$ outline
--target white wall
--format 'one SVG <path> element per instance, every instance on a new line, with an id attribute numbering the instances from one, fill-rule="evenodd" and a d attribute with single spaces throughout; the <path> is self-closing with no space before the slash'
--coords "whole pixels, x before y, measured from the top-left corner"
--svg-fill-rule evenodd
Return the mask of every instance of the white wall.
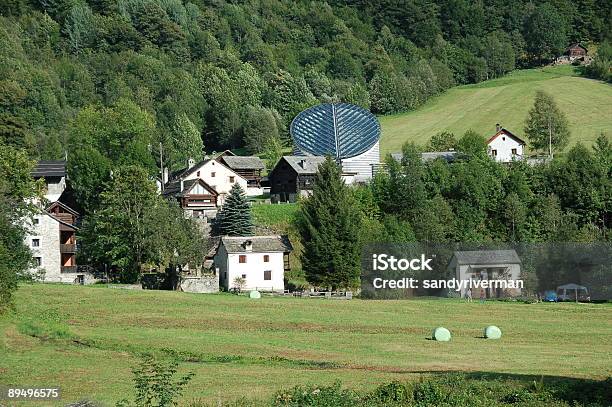
<path id="1" fill-rule="evenodd" d="M 522 158 L 523 154 L 523 146 L 517 141 L 511 137 L 507 136 L 503 134 L 501 134 L 488 144 L 488 152 L 496 161 L 501 162 L 511 162 L 514 156 L 518 159 Z M 516 149 L 516 156 L 512 154 L 512 149 Z M 493 157 L 493 150 L 497 150 L 497 155 Z"/>
<path id="2" fill-rule="evenodd" d="M 279 252 L 263 253 L 233 253 L 227 254 L 223 245 L 221 245 L 214 259 L 215 267 L 219 268 L 220 280 L 220 284 L 228 290 L 234 287 L 234 279 L 245 275 L 246 282 L 244 290 L 280 291 L 284 290 L 284 254 Z M 264 270 L 271 270 L 271 280 L 264 280 Z M 239 263 L 239 255 L 246 255 L 246 263 Z M 264 262 L 264 255 L 269 255 L 269 262 Z"/>
<path id="3" fill-rule="evenodd" d="M 204 164 L 198 169 L 185 178 L 185 180 L 197 179 L 201 179 L 214 189 L 219 193 L 218 205 L 222 205 L 225 199 L 225 195 L 229 193 L 234 183 L 238 183 L 246 193 L 247 191 L 247 181 L 242 177 L 227 167 L 214 160 L 210 160 Z M 234 177 L 234 182 L 230 182 L 230 177 Z M 216 176 L 212 176 L 213 172 Z"/>
<path id="4" fill-rule="evenodd" d="M 377 141 L 369 150 L 355 157 L 347 158 L 342 160 L 342 169 L 344 172 L 357 173 L 355 177 L 355 182 L 361 182 L 366 181 L 372 178 L 372 164 L 380 164 L 380 152 L 379 141 Z"/>
<path id="5" fill-rule="evenodd" d="M 46 183 L 45 198 L 52 202 L 57 201 L 66 188 L 66 184 L 65 177 L 61 177 L 58 183 Z"/>
<path id="6" fill-rule="evenodd" d="M 456 266 L 456 274 L 455 278 L 458 280 L 470 280 L 470 278 L 475 269 L 483 268 L 492 269 L 509 269 L 508 274 L 498 275 L 498 271 L 491 272 L 487 272 L 486 279 L 493 280 L 516 280 L 520 279 L 520 264 L 509 264 L 511 265 L 503 264 L 492 265 L 464 265 Z M 478 299 L 481 296 L 477 289 L 472 289 L 472 295 L 474 299 Z M 462 298 L 466 296 L 467 289 L 463 288 L 460 293 Z M 509 293 L 512 295 L 521 295 L 521 290 L 517 288 L 516 292 Z"/>

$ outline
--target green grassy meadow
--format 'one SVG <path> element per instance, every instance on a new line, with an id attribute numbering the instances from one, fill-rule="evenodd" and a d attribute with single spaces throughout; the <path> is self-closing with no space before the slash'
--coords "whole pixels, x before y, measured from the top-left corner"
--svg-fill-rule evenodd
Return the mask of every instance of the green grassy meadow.
<path id="1" fill-rule="evenodd" d="M 492 373 L 522 378 L 545 376 L 602 379 L 612 375 L 612 304 L 531 304 L 500 302 L 470 303 L 449 299 L 426 299 L 395 301 L 333 300 L 267 297 L 257 300 L 226 294 L 203 295 L 174 292 L 127 290 L 102 286 L 89 287 L 35 284 L 21 286 L 16 297 L 16 313 L 0 318 L 0 384 L 62 385 L 63 403 L 86 399 L 112 406 L 118 400 L 132 395 L 131 368 L 137 364 L 140 353 L 147 352 L 180 360 L 179 372 L 193 371 L 196 375 L 187 388 L 185 399 L 198 399 L 213 403 L 242 396 L 265 399 L 280 389 L 307 383 L 330 384 L 338 379 L 349 388 L 369 389 L 394 379 L 412 381 L 424 376 L 445 372 L 461 371 L 469 374 Z M 451 342 L 442 344 L 428 339 L 433 328 L 442 324 L 454 334 Z M 499 325 L 504 334 L 500 341 L 482 340 L 482 329 L 489 324 Z"/>
<path id="2" fill-rule="evenodd" d="M 425 144 L 431 136 L 441 131 L 448 130 L 459 136 L 470 128 L 485 136 L 494 135 L 495 123 L 499 123 L 522 138 L 523 134 L 524 124 L 528 111 L 532 106 L 536 90 L 543 90 L 553 95 L 559 107 L 567 116 L 570 126 L 571 136 L 570 145 L 578 141 L 591 144 L 603 130 L 609 135 L 612 130 L 612 86 L 600 81 L 579 77 L 571 65 L 515 71 L 505 77 L 487 81 L 478 84 L 455 87 L 429 101 L 426 105 L 414 111 L 402 114 L 379 117 L 382 129 L 381 153 L 398 152 L 406 141 L 412 141 L 418 144 Z"/>

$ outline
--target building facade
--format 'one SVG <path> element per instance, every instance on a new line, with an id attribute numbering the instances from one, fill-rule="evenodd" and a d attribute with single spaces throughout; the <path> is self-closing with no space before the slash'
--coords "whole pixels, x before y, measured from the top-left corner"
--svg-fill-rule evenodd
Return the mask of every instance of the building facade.
<path id="1" fill-rule="evenodd" d="M 220 240 L 217 250 L 214 256 L 213 265 L 219 277 L 219 284 L 226 290 L 240 289 L 245 290 L 274 291 L 284 291 L 284 273 L 290 269 L 289 254 L 293 249 L 287 236 L 266 236 L 232 237 L 224 236 Z"/>
<path id="2" fill-rule="evenodd" d="M 492 137 L 487 140 L 487 152 L 495 161 L 507 163 L 516 160 L 522 160 L 524 156 L 524 148 L 526 144 L 522 139 L 513 134 L 508 130 L 502 127 L 498 124 L 496 127 L 496 132 Z"/>

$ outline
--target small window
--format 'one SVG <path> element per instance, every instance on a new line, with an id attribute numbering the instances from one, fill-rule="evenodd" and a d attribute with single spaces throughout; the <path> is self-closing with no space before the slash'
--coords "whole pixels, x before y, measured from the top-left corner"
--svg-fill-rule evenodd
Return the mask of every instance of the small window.
<path id="1" fill-rule="evenodd" d="M 246 279 L 247 277 L 247 275 L 245 274 L 243 274 L 241 275 L 243 279 Z"/>
<path id="2" fill-rule="evenodd" d="M 42 258 L 40 257 L 34 257 L 35 264 L 38 268 L 39 267 L 42 265 Z"/>
<path id="3" fill-rule="evenodd" d="M 32 239 L 32 247 L 40 247 L 40 239 Z"/>
<path id="4" fill-rule="evenodd" d="M 497 155 L 497 150 L 492 150 L 491 152 L 494 157 L 498 156 Z"/>
<path id="5" fill-rule="evenodd" d="M 246 263 L 246 255 L 239 255 L 239 263 Z"/>
<path id="6" fill-rule="evenodd" d="M 211 172 L 211 177 L 215 177 L 216 176 L 216 172 Z"/>
<path id="7" fill-rule="evenodd" d="M 506 141 L 506 137 L 505 136 L 501 138 L 503 139 L 501 140 Z"/>
<path id="8" fill-rule="evenodd" d="M 33 220 L 33 224 L 36 225 L 38 225 L 40 223 L 40 219 L 38 218 L 34 218 Z"/>
<path id="9" fill-rule="evenodd" d="M 197 176 L 200 177 L 200 171 L 197 171 Z"/>
<path id="10" fill-rule="evenodd" d="M 271 272 L 272 274 L 271 270 L 265 270 L 264 273 L 264 280 L 269 281 L 272 279 L 271 276 Z"/>
<path id="11" fill-rule="evenodd" d="M 269 255 L 264 255 L 264 262 L 269 262 Z"/>
<path id="12" fill-rule="evenodd" d="M 230 183 L 234 183 L 235 182 L 235 178 L 234 176 L 230 176 L 229 179 Z"/>
<path id="13" fill-rule="evenodd" d="M 516 155 L 517 153 L 517 149 L 515 148 L 511 150 L 512 155 Z"/>

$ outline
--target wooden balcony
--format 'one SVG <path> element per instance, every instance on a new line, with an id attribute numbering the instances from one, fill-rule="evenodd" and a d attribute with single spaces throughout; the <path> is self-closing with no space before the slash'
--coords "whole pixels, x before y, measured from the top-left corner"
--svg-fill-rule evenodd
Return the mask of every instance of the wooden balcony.
<path id="1" fill-rule="evenodd" d="M 63 253 L 75 253 L 76 251 L 76 244 L 60 244 L 60 252 Z"/>
<path id="2" fill-rule="evenodd" d="M 76 266 L 61 266 L 61 273 L 76 273 L 78 270 L 78 266 L 74 265 Z"/>

